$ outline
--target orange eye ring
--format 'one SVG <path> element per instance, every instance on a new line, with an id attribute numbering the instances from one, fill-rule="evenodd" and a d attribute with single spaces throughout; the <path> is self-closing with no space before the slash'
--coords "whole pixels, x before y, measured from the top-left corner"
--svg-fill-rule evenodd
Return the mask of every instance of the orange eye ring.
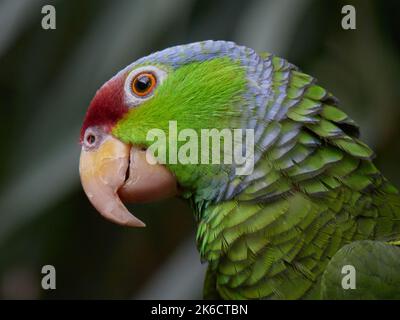
<path id="1" fill-rule="evenodd" d="M 142 72 L 138 74 L 132 79 L 131 86 L 132 91 L 136 96 L 140 97 L 144 97 L 150 94 L 154 89 L 157 83 L 157 80 L 154 74 L 150 72 Z"/>

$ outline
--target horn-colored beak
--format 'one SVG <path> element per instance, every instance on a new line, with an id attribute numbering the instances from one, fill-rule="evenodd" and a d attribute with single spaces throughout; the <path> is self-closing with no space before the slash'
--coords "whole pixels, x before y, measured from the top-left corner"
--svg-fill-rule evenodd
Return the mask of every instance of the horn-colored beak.
<path id="1" fill-rule="evenodd" d="M 98 148 L 91 150 L 86 150 L 82 147 L 79 170 L 83 188 L 90 201 L 97 210 L 106 218 L 116 223 L 123 225 L 137 227 L 145 227 L 144 223 L 129 212 L 122 202 L 119 196 L 124 200 L 132 202 L 142 202 L 153 201 L 176 195 L 178 193 L 176 179 L 168 169 L 160 164 L 152 164 L 147 161 L 150 156 L 146 151 L 136 147 L 127 145 L 110 135 L 107 135 Z"/>

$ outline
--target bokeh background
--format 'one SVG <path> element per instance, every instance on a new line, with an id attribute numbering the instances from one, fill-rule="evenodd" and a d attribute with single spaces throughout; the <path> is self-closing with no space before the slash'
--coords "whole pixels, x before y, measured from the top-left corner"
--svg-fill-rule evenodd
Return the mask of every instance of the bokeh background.
<path id="1" fill-rule="evenodd" d="M 208 39 L 232 40 L 260 51 L 269 51 L 285 57 L 305 71 L 317 77 L 322 85 L 339 97 L 342 107 L 361 125 L 363 138 L 378 152 L 377 164 L 388 178 L 400 187 L 400 58 L 400 1 L 272 0 L 205 0 L 116 0 L 65 0 L 53 1 L 31 0 L 1 0 L 0 8 L 0 298 L 62 299 L 99 298 L 182 298 L 200 298 L 205 267 L 201 265 L 195 248 L 193 219 L 187 203 L 177 199 L 146 205 L 135 205 L 131 207 L 148 225 L 145 229 L 126 229 L 112 224 L 100 217 L 88 202 L 80 186 L 78 174 L 79 147 L 78 143 L 79 129 L 86 109 L 97 88 L 124 66 L 144 55 L 173 45 Z M 347 3 L 354 4 L 357 14 L 357 30 L 342 30 L 341 25 L 341 7 Z M 47 264 L 55 265 L 57 275 L 57 290 L 41 290 L 41 267 Z M 41 25 L 41 7 L 50 3 L 56 7 L 56 30 L 42 30 Z"/>

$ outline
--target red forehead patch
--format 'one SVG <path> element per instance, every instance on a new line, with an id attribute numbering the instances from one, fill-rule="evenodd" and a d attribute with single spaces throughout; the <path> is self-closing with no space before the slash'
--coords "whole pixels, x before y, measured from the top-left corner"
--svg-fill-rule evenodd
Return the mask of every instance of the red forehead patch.
<path id="1" fill-rule="evenodd" d="M 96 93 L 89 106 L 81 129 L 80 139 L 81 143 L 85 132 L 88 127 L 95 126 L 104 126 L 110 129 L 115 125 L 117 121 L 121 119 L 128 109 L 124 102 L 124 76 L 121 75 L 111 79 L 102 86 Z"/>

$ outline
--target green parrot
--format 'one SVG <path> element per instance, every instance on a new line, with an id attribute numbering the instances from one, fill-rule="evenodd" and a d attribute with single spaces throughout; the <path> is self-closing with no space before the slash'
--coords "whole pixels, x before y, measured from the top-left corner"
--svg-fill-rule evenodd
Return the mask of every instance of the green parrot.
<path id="1" fill-rule="evenodd" d="M 374 152 L 360 140 L 358 126 L 339 106 L 338 100 L 329 92 L 317 84 L 316 80 L 285 60 L 268 53 L 260 54 L 251 49 L 231 42 L 211 40 L 172 47 L 141 58 L 120 71 L 97 91 L 87 111 L 81 131 L 81 145 L 80 174 L 83 187 L 90 201 L 103 216 L 119 224 L 129 226 L 144 226 L 143 222 L 131 214 L 122 202 L 146 202 L 176 196 L 186 199 L 192 206 L 197 225 L 197 245 L 201 258 L 208 266 L 204 287 L 204 299 L 400 299 L 400 198 L 397 190 L 372 163 Z M 178 132 L 188 128 L 200 135 L 203 129 L 252 130 L 254 144 L 242 146 L 242 154 L 253 149 L 252 170 L 245 174 L 238 174 L 239 163 L 176 162 L 168 151 L 185 146 L 185 140 L 177 138 L 171 130 L 170 121 L 176 122 Z M 159 154 L 149 152 L 153 143 L 147 134 L 154 129 L 164 131 L 169 142 L 164 149 L 168 161 L 162 162 Z"/>

